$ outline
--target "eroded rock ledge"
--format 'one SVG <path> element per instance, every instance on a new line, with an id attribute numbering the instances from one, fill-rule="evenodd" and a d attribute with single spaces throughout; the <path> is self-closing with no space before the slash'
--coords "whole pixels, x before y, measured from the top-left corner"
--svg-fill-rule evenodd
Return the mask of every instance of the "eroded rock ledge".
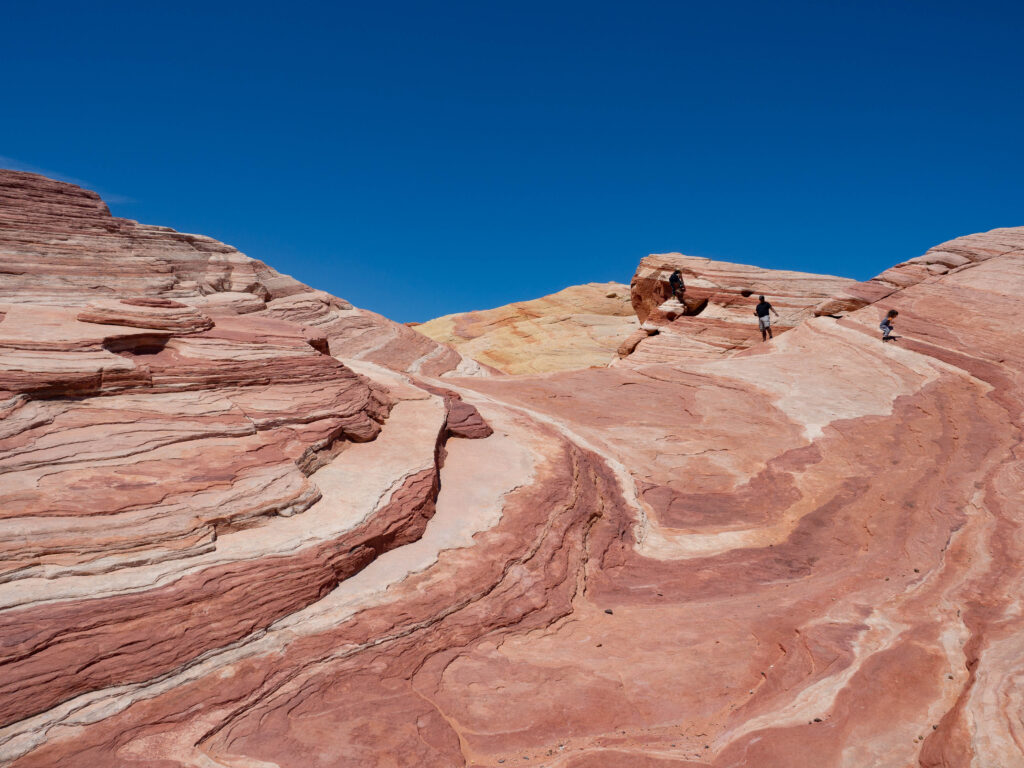
<path id="1" fill-rule="evenodd" d="M 631 357 L 629 363 L 642 365 L 701 357 L 717 357 L 747 348 L 761 340 L 753 310 L 760 295 L 765 295 L 780 315 L 771 318 L 776 332 L 788 331 L 810 316 L 821 302 L 855 283 L 850 279 L 755 267 L 672 253 L 650 255 L 641 261 L 631 283 L 631 301 L 641 325 L 618 349 L 620 357 Z M 682 301 L 670 295 L 669 277 L 675 269 L 680 270 L 686 286 Z"/>

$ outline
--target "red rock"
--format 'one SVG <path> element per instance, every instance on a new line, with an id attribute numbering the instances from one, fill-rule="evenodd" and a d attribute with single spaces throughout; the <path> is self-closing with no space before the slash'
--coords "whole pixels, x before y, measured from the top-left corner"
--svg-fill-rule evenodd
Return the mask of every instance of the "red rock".
<path id="1" fill-rule="evenodd" d="M 754 308 L 763 294 L 780 315 L 771 317 L 773 332 L 777 334 L 794 327 L 808 317 L 822 300 L 853 284 L 849 279 L 787 271 L 771 270 L 672 253 L 650 255 L 641 261 L 631 283 L 632 304 L 641 323 L 641 328 L 618 347 L 619 357 L 631 357 L 630 364 L 645 365 L 697 357 L 715 357 L 734 352 L 762 342 Z M 676 268 L 683 274 L 685 289 L 682 302 L 672 296 L 668 278 Z"/>
<path id="2" fill-rule="evenodd" d="M 865 284 L 703 263 L 688 276 L 689 314 L 656 299 L 658 267 L 645 260 L 633 289 L 643 321 L 658 331 L 616 366 L 522 376 L 457 376 L 486 370 L 419 335 L 196 240 L 249 270 L 251 292 L 228 278 L 221 301 L 175 280 L 213 285 L 194 255 L 167 259 L 164 284 L 131 270 L 114 240 L 138 226 L 109 219 L 97 198 L 72 187 L 20 174 L 0 177 L 24 201 L 17 227 L 2 230 L 0 260 L 34 265 L 35 280 L 0 274 L 0 548 L 0 760 L 13 766 L 448 766 L 543 765 L 582 768 L 621 766 L 1010 766 L 1022 763 L 1014 707 L 1024 634 L 1019 608 L 1024 352 L 1016 319 L 1024 280 L 1024 227 L 960 238 Z M 80 323 L 87 272 L 103 264 L 129 297 L 157 299 L 139 312 L 193 309 L 214 321 L 205 331 Z M 763 291 L 792 322 L 771 344 L 757 345 L 747 289 Z M 882 344 L 877 322 L 890 306 L 899 309 L 896 341 Z M 146 248 L 176 250 L 177 234 L 146 226 Z M 815 317 L 815 307 L 844 293 L 865 305 Z M 651 345 L 671 333 L 684 340 L 669 348 Z M 64 272 L 80 281 L 78 292 L 65 290 Z"/>
<path id="3" fill-rule="evenodd" d="M 77 320 L 81 322 L 173 331 L 180 333 L 195 333 L 207 330 L 213 327 L 213 321 L 195 309 L 181 303 L 168 300 L 135 298 L 130 298 L 104 302 L 100 301 L 94 302 L 77 314 Z"/>
<path id="4" fill-rule="evenodd" d="M 493 430 L 483 419 L 476 407 L 464 401 L 458 393 L 446 388 L 436 386 L 417 380 L 417 385 L 426 391 L 444 398 L 447 411 L 445 428 L 448 435 L 452 437 L 460 437 L 470 439 L 480 439 L 485 438 L 493 434 Z"/>
<path id="5" fill-rule="evenodd" d="M 815 315 L 832 315 L 852 311 L 884 300 L 899 290 L 924 282 L 932 282 L 943 275 L 961 270 L 995 257 L 1014 252 L 1020 247 L 1019 229 L 998 229 L 990 232 L 964 236 L 934 247 L 924 254 L 897 265 L 865 282 L 848 285 L 815 308 Z"/>
<path id="6" fill-rule="evenodd" d="M 376 480 L 378 494 L 345 502 L 365 520 L 316 525 L 349 492 L 323 474 L 349 445 L 376 440 L 394 402 L 388 386 L 359 375 L 330 355 L 331 347 L 350 348 L 344 313 L 366 318 L 358 341 L 377 337 L 379 359 L 390 360 L 389 337 L 398 326 L 359 312 L 344 302 L 307 288 L 215 242 L 113 218 L 94 194 L 27 174 L 1 172 L 0 189 L 6 195 L 0 217 L 0 293 L 5 303 L 0 327 L 0 388 L 5 391 L 0 446 L 0 590 L 9 586 L 0 615 L 0 718 L 7 726 L 104 687 L 157 677 L 300 609 L 387 550 L 418 538 L 432 512 L 444 442 L 449 434 L 486 433 L 487 427 L 469 405 L 419 391 L 436 416 L 417 449 L 405 445 L 402 460 Z M 456 354 L 410 332 L 420 357 L 429 355 L 435 374 L 461 362 Z M 229 288 L 230 301 L 211 301 L 202 291 Z M 220 259 L 231 279 L 210 281 Z M 191 625 L 197 612 L 224 620 Z M 72 586 L 77 580 L 96 584 L 86 593 Z M 290 319 L 301 306 L 304 324 Z"/>

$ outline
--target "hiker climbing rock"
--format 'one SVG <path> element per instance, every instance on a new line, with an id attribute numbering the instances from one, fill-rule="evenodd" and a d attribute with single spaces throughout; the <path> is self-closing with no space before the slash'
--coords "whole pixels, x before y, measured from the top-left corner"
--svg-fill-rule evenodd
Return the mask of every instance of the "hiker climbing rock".
<path id="1" fill-rule="evenodd" d="M 759 327 L 762 335 L 762 342 L 773 337 L 769 313 L 773 313 L 776 317 L 780 317 L 777 312 L 770 303 L 765 300 L 765 296 L 761 295 L 759 303 L 755 307 L 754 313 L 758 318 Z"/>
<path id="2" fill-rule="evenodd" d="M 894 329 L 894 321 L 898 314 L 898 310 L 889 310 L 885 318 L 880 324 L 879 328 L 883 331 L 882 340 L 883 342 L 893 340 L 895 340 L 897 337 L 891 335 Z"/>
<path id="3" fill-rule="evenodd" d="M 676 269 L 671 275 L 669 279 L 672 295 L 681 302 L 683 301 L 683 296 L 685 292 L 685 285 L 680 270 Z"/>

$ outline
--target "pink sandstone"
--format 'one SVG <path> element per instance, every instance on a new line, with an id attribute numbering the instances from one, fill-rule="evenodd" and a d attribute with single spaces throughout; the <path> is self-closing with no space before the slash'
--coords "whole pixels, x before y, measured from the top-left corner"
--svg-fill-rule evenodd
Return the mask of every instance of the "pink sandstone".
<path id="1" fill-rule="evenodd" d="M 1016 315 L 1024 280 L 1024 227 L 960 238 L 868 285 L 674 257 L 647 257 L 633 282 L 634 306 L 659 332 L 614 366 L 518 376 L 498 375 L 410 330 L 296 283 L 220 244 L 112 218 L 92 193 L 26 174 L 0 172 L 0 313 L 0 474 L 0 538 L 5 554 L 0 589 L 0 762 L 20 768 L 121 766 L 254 768 L 532 765 L 552 768 L 874 766 L 1012 766 L 1024 763 L 1017 721 L 1024 629 L 1020 615 L 1024 352 Z M 744 290 L 764 291 L 790 321 L 772 342 L 760 344 Z M 661 277 L 673 262 L 691 266 L 686 295 L 705 305 L 670 317 Z M 85 307 L 138 298 L 123 326 L 81 321 Z M 154 326 L 174 305 L 186 304 L 214 325 Z M 876 324 L 887 308 L 898 307 L 897 341 L 883 345 Z M 670 333 L 684 341 L 644 349 Z"/>
<path id="2" fill-rule="evenodd" d="M 639 329 L 619 346 L 620 357 L 632 356 L 631 363 L 643 365 L 696 357 L 716 357 L 743 349 L 761 341 L 753 308 L 763 294 L 780 315 L 771 317 L 774 333 L 790 330 L 811 315 L 818 304 L 854 283 L 850 279 L 762 268 L 670 253 L 650 255 L 641 261 L 631 283 L 632 304 L 641 323 Z M 686 285 L 682 301 L 672 295 L 668 277 L 678 268 Z"/>

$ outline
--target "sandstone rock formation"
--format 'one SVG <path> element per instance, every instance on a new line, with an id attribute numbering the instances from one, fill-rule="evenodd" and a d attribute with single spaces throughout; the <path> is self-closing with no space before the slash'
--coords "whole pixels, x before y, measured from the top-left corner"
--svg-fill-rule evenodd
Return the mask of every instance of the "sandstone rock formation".
<path id="1" fill-rule="evenodd" d="M 506 373 L 515 374 L 539 373 L 607 365 L 616 358 L 616 351 L 623 341 L 638 328 L 638 322 L 630 303 L 630 288 L 614 282 L 572 286 L 549 296 L 490 309 L 444 316 L 416 326 L 416 330 L 436 341 L 450 345 L 464 355 Z"/>
<path id="2" fill-rule="evenodd" d="M 815 315 L 832 315 L 855 310 L 865 306 L 883 301 L 897 292 L 933 277 L 957 272 L 994 257 L 1014 252 L 1020 246 L 1015 230 L 1010 229 L 964 236 L 931 248 L 924 254 L 892 267 L 870 280 L 845 286 L 834 295 L 823 301 L 815 309 Z"/>
<path id="3" fill-rule="evenodd" d="M 151 680 L 266 627 L 312 602 L 386 550 L 418 538 L 434 507 L 448 437 L 486 437 L 491 429 L 454 392 L 395 383 L 389 369 L 375 369 L 374 360 L 411 373 L 475 372 L 480 367 L 400 326 L 307 287 L 215 241 L 113 218 L 93 193 L 28 174 L 0 173 L 0 549 L 0 667 L 0 726 L 11 726 L 99 689 Z M 349 354 L 349 366 L 330 355 L 332 346 Z"/>
<path id="4" fill-rule="evenodd" d="M 80 307 L 82 321 L 131 326 L 133 309 L 153 328 L 158 315 L 166 324 L 175 313 L 172 305 L 158 306 L 148 300 L 154 298 L 186 304 L 207 315 L 247 315 L 256 313 L 302 326 L 308 335 L 325 339 L 328 344 L 344 344 L 348 356 L 426 375 L 479 373 L 481 367 L 410 329 L 303 284 L 215 240 L 114 217 L 95 193 L 28 173 L 0 172 L 0 247 L 4 262 L 0 282 L 0 305 Z"/>
<path id="5" fill-rule="evenodd" d="M 1024 642 L 1022 550 L 1024 351 L 1015 314 L 1024 285 L 1024 227 L 954 240 L 966 263 L 947 272 L 924 270 L 884 297 L 838 317 L 812 315 L 826 284 L 764 291 L 805 318 L 768 344 L 717 352 L 680 348 L 644 364 L 639 350 L 618 365 L 520 377 L 452 375 L 475 368 L 456 352 L 296 283 L 214 242 L 109 218 L 94 195 L 36 177 L 1 173 L 6 200 L 0 211 L 0 389 L 0 534 L 6 555 L 0 590 L 0 762 L 20 768 L 122 766 L 253 768 L 531 765 L 552 768 L 874 766 L 1015 766 L 1023 763 L 1018 710 Z M 889 306 L 900 309 L 896 342 L 880 342 L 877 321 Z"/>
<path id="6" fill-rule="evenodd" d="M 849 279 L 788 271 L 774 270 L 671 253 L 650 255 L 641 261 L 631 283 L 631 300 L 641 325 L 618 349 L 620 357 L 631 356 L 631 364 L 645 365 L 698 357 L 714 358 L 748 347 L 762 339 L 752 310 L 763 294 L 780 315 L 771 322 L 776 333 L 788 330 L 812 315 L 820 303 L 855 283 Z M 682 302 L 671 295 L 668 278 L 675 269 L 680 270 L 686 287 Z"/>

